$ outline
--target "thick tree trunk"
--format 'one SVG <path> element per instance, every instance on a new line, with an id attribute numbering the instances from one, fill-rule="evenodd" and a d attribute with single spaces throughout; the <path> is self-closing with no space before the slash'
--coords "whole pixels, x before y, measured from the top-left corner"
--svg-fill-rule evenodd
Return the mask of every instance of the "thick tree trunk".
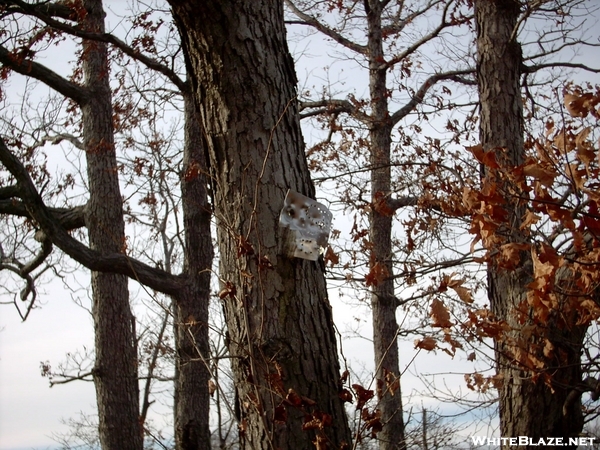
<path id="1" fill-rule="evenodd" d="M 182 199 L 185 235 L 185 262 L 183 274 L 187 281 L 186 287 L 175 297 L 174 310 L 175 344 L 177 352 L 174 408 L 175 418 L 175 441 L 177 450 L 209 450 L 211 446 L 209 427 L 209 402 L 208 383 L 209 377 L 208 312 L 213 246 L 210 229 L 211 212 L 207 192 L 208 178 L 206 174 L 206 160 L 199 118 L 195 108 L 191 92 L 184 92 L 185 138 L 182 180 Z"/>
<path id="2" fill-rule="evenodd" d="M 399 368 L 398 333 L 398 324 L 396 318 L 397 301 L 395 295 L 393 275 L 392 246 L 392 231 L 393 211 L 385 206 L 391 194 L 391 136 L 392 126 L 388 109 L 386 78 L 387 68 L 381 68 L 384 59 L 381 23 L 381 2 L 376 0 L 367 1 L 368 41 L 369 83 L 372 113 L 369 133 L 371 173 L 372 208 L 370 216 L 370 240 L 373 246 L 370 263 L 371 269 L 383 274 L 383 279 L 376 283 L 372 288 L 373 337 L 378 399 L 382 417 L 383 429 L 378 435 L 380 450 L 401 449 L 406 448 L 405 440 Z"/>
<path id="3" fill-rule="evenodd" d="M 128 293 L 128 281 L 126 275 L 92 272 L 92 304 L 95 332 L 95 365 L 93 373 L 96 390 L 99 420 L 99 435 L 103 450 L 141 450 L 143 441 L 142 425 L 139 420 L 139 392 L 137 372 L 137 355 L 135 329 L 135 320 L 130 309 Z M 90 92 L 89 99 L 81 105 L 83 120 L 83 133 L 90 195 L 88 203 L 86 220 L 91 248 L 103 253 L 123 253 L 125 246 L 124 226 L 113 133 L 112 107 L 106 44 L 84 40 L 82 57 L 85 88 Z M 83 24 L 84 28 L 98 32 L 104 32 L 104 13 L 101 0 L 84 0 L 83 5 L 87 11 Z"/>
<path id="4" fill-rule="evenodd" d="M 330 306 L 328 300 L 322 264 L 283 256 L 279 253 L 280 237 L 278 218 L 288 188 L 313 197 L 314 192 L 306 164 L 297 113 L 294 68 L 286 46 L 282 4 L 279 0 L 189 1 L 171 0 L 171 4 L 182 34 L 195 94 L 206 130 L 214 192 L 220 259 L 221 294 L 229 333 L 229 347 L 238 401 L 241 444 L 245 449 L 312 448 L 317 441 L 322 449 L 327 441 L 332 449 L 351 439 L 342 402 L 338 395 L 339 365 Z"/>
<path id="5" fill-rule="evenodd" d="M 564 357 L 552 371 L 552 385 L 555 393 L 541 380 L 537 383 L 532 380 L 532 374 L 516 362 L 514 344 L 518 344 L 524 352 L 531 351 L 537 338 L 520 333 L 524 326 L 517 318 L 517 309 L 526 307 L 527 285 L 533 280 L 533 267 L 530 252 L 523 251 L 518 269 L 508 269 L 492 259 L 488 271 L 489 296 L 493 312 L 511 326 L 512 331 L 508 337 L 496 343 L 496 358 L 499 372 L 503 380 L 500 397 L 501 436 L 506 437 L 528 436 L 537 441 L 540 437 L 564 437 L 575 436 L 581 431 L 582 421 L 580 403 L 570 404 L 567 414 L 562 415 L 567 395 L 581 380 L 579 356 L 584 331 L 572 323 L 559 327 L 549 322 L 547 336 Z M 488 189 L 492 182 L 505 199 L 506 217 L 500 230 L 501 244 L 529 242 L 526 232 L 520 228 L 525 211 L 525 203 L 518 198 L 520 188 L 501 174 L 523 163 L 525 158 L 523 135 L 523 110 L 520 90 L 521 48 L 515 37 L 514 32 L 520 12 L 520 3 L 516 1 L 478 0 L 475 5 L 477 27 L 478 75 L 481 114 L 480 136 L 484 151 L 494 151 L 501 169 L 483 169 L 483 190 Z"/>

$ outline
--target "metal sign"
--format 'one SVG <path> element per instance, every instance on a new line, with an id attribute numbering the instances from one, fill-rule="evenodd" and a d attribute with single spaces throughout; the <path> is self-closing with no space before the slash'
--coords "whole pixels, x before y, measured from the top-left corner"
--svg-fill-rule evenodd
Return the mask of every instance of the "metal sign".
<path id="1" fill-rule="evenodd" d="M 290 257 L 296 257 L 316 261 L 327 245 L 329 235 L 331 227 L 332 214 L 326 206 L 310 198 L 296 192 L 288 190 L 280 216 L 280 226 L 283 230 L 282 237 L 282 253 Z"/>

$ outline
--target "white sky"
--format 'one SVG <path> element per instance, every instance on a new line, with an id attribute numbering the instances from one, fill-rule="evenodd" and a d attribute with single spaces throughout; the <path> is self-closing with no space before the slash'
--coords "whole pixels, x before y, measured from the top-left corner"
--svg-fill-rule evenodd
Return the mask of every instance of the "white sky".
<path id="1" fill-rule="evenodd" d="M 49 388 L 48 380 L 40 375 L 40 361 L 50 361 L 55 364 L 63 360 L 67 351 L 72 351 L 84 344 L 93 347 L 92 323 L 89 314 L 73 302 L 68 294 L 59 286 L 48 288 L 48 295 L 42 296 L 43 308 L 33 312 L 26 322 L 22 323 L 13 308 L 6 306 L 0 307 L 0 449 L 5 450 L 21 448 L 46 448 L 54 443 L 49 437 L 52 432 L 66 431 L 59 419 L 75 416 L 81 411 L 94 412 L 95 397 L 93 383 L 78 382 Z"/>

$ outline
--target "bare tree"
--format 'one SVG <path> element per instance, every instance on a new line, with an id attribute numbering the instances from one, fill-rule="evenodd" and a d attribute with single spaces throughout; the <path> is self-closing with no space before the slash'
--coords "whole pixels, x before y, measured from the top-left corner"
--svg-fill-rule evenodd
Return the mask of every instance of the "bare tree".
<path id="1" fill-rule="evenodd" d="M 569 172 L 560 176 L 559 163 L 552 158 L 554 171 L 543 161 L 551 146 L 541 141 L 537 154 L 528 153 L 524 138 L 525 125 L 521 92 L 521 76 L 523 72 L 522 49 L 517 37 L 523 3 L 517 1 L 499 2 L 483 0 L 475 3 L 477 29 L 478 77 L 481 116 L 480 121 L 480 136 L 483 153 L 473 152 L 482 163 L 481 200 L 486 212 L 473 221 L 480 231 L 488 224 L 495 223 L 487 232 L 479 234 L 488 250 L 488 293 L 492 311 L 504 324 L 505 332 L 495 334 L 499 391 L 501 434 L 506 437 L 527 436 L 535 440 L 549 436 L 576 437 L 584 426 L 580 400 L 582 378 L 580 355 L 585 332 L 591 314 L 589 298 L 596 298 L 595 288 L 577 281 L 577 261 L 590 251 L 588 247 L 595 239 L 593 231 L 586 231 L 586 210 L 571 206 L 571 197 L 578 204 L 583 201 L 578 187 L 572 190 L 575 166 L 586 165 L 584 161 L 573 162 Z M 539 226 L 532 232 L 532 214 L 540 218 L 546 215 L 559 224 L 552 230 Z M 565 155 L 568 151 L 556 139 L 553 144 Z M 549 177 L 545 180 L 535 169 L 543 167 Z M 555 7 L 554 2 L 544 2 L 541 9 Z M 555 198 L 546 191 L 547 187 L 564 198 Z M 559 216 L 553 212 L 554 208 L 570 212 Z M 579 230 L 575 230 L 573 219 L 582 221 Z M 568 185 L 555 185 L 563 175 Z M 538 203 L 543 197 L 549 206 L 540 208 Z M 567 106 L 573 115 L 572 106 L 565 96 Z M 546 264 L 546 274 L 541 272 L 542 264 Z M 547 125 L 552 123 L 552 118 L 545 118 Z M 569 442 L 571 449 L 578 446 Z"/>
<path id="2" fill-rule="evenodd" d="M 206 141 L 214 193 L 220 258 L 221 297 L 225 311 L 239 415 L 242 448 L 309 448 L 313 445 L 338 447 L 350 444 L 350 435 L 342 402 L 338 396 L 340 374 L 332 318 L 321 264 L 287 257 L 279 253 L 282 236 L 278 223 L 286 191 L 290 189 L 312 197 L 314 192 L 303 152 L 303 144 L 298 119 L 294 69 L 286 45 L 282 6 L 279 1 L 256 2 L 252 1 L 220 2 L 172 2 L 173 11 L 180 28 L 195 96 L 206 132 Z"/>
<path id="3" fill-rule="evenodd" d="M 366 99 L 360 99 L 351 94 L 344 98 L 334 97 L 331 92 L 324 92 L 321 99 L 308 99 L 301 104 L 303 117 L 320 116 L 329 130 L 326 141 L 315 146 L 311 151 L 314 160 L 339 161 L 347 154 L 359 161 L 356 167 L 340 168 L 331 177 L 338 179 L 354 173 L 368 172 L 369 180 L 348 181 L 348 186 L 359 198 L 342 193 L 342 200 L 368 215 L 368 230 L 357 229 L 355 241 L 362 242 L 362 235 L 369 242 L 357 252 L 362 265 L 367 258 L 367 271 L 363 280 L 370 292 L 378 401 L 383 427 L 378 436 L 381 449 L 405 448 L 404 426 L 397 337 L 407 330 L 399 330 L 395 310 L 408 299 L 400 300 L 397 290 L 398 279 L 407 278 L 409 256 L 404 262 L 405 271 L 396 274 L 403 253 L 410 254 L 412 250 L 395 248 L 394 214 L 407 207 L 426 206 L 416 193 L 419 183 L 415 169 L 420 158 L 412 153 L 409 132 L 401 127 L 411 115 L 424 114 L 433 98 L 445 109 L 449 104 L 440 94 L 439 83 L 450 80 L 461 83 L 470 83 L 468 76 L 473 73 L 468 55 L 455 50 L 458 62 L 437 60 L 436 64 L 411 77 L 412 65 L 427 64 L 420 61 L 452 29 L 458 34 L 468 19 L 461 10 L 461 2 L 450 1 L 406 2 L 316 2 L 287 0 L 286 4 L 291 12 L 289 23 L 314 29 L 333 41 L 349 58 L 356 59 L 368 73 L 369 92 Z M 402 144 L 393 144 L 399 134 Z M 440 173 L 444 172 L 443 165 L 437 161 Z M 339 135 L 339 146 L 333 138 L 335 134 Z M 403 171 L 399 174 L 394 171 L 395 166 Z M 433 209 L 440 213 L 439 203 Z M 404 162 L 402 154 L 410 155 Z M 343 116 L 349 117 L 351 121 L 342 120 Z M 422 168 L 431 165 L 424 161 Z M 339 261 L 336 255 L 331 261 Z"/>
<path id="4" fill-rule="evenodd" d="M 183 273 L 179 276 L 171 275 L 170 270 L 154 269 L 126 255 L 126 242 L 123 227 L 123 200 L 119 192 L 118 171 L 114 141 L 114 125 L 131 111 L 121 109 L 113 110 L 110 94 L 107 43 L 112 44 L 121 52 L 164 75 L 178 87 L 184 98 L 190 98 L 188 85 L 172 69 L 155 59 L 145 56 L 104 30 L 101 2 L 84 3 L 80 8 L 58 4 L 33 5 L 18 1 L 2 2 L 7 17 L 20 13 L 38 19 L 46 28 L 84 38 L 82 65 L 85 82 L 81 85 L 65 79 L 31 59 L 33 51 L 23 59 L 17 50 L 1 49 L 2 63 L 13 70 L 40 80 L 77 103 L 82 111 L 82 147 L 88 151 L 87 178 L 90 196 L 86 205 L 66 210 L 62 217 L 85 213 L 85 223 L 90 239 L 90 248 L 86 247 L 66 234 L 66 230 L 83 225 L 83 220 L 54 222 L 52 226 L 81 253 L 73 258 L 94 271 L 93 279 L 109 281 L 93 281 L 94 295 L 93 308 L 96 321 L 96 344 L 94 376 L 98 393 L 100 439 L 104 448 L 133 448 L 142 445 L 142 424 L 139 416 L 146 417 L 148 406 L 146 393 L 143 407 L 140 413 L 137 374 L 137 359 L 134 319 L 130 312 L 127 291 L 127 276 L 174 297 L 177 359 L 176 395 L 176 440 L 178 448 L 206 448 L 210 445 L 208 421 L 208 359 L 208 305 L 212 256 L 212 242 L 210 238 L 211 209 L 208 204 L 205 156 L 193 105 L 190 101 L 184 102 L 186 130 L 181 182 L 183 219 L 185 230 L 183 240 Z M 2 212 L 24 215 L 43 230 L 43 226 L 31 208 L 21 208 L 29 203 L 19 188 L 12 188 L 6 197 L 12 205 Z M 4 162 L 16 181 L 15 187 L 32 181 L 5 147 Z M 62 246 L 51 238 L 53 233 L 46 228 L 42 233 L 47 246 Z M 111 255 L 121 262 L 120 268 L 110 263 L 98 266 L 102 258 Z M 31 195 L 38 196 L 34 186 L 29 185 Z M 48 216 L 46 225 L 56 220 L 53 216 Z M 41 212 L 46 206 L 39 202 Z M 74 26 L 80 20 L 83 26 Z"/>

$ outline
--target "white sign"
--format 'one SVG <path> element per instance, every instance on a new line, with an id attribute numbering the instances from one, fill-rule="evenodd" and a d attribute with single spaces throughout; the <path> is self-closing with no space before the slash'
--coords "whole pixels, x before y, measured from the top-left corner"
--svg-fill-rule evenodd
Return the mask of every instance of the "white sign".
<path id="1" fill-rule="evenodd" d="M 282 249 L 284 254 L 291 257 L 296 257 L 316 261 L 327 245 L 329 235 L 331 227 L 332 214 L 326 206 L 310 198 L 296 192 L 288 190 L 280 216 L 280 226 L 283 230 L 282 237 Z"/>

